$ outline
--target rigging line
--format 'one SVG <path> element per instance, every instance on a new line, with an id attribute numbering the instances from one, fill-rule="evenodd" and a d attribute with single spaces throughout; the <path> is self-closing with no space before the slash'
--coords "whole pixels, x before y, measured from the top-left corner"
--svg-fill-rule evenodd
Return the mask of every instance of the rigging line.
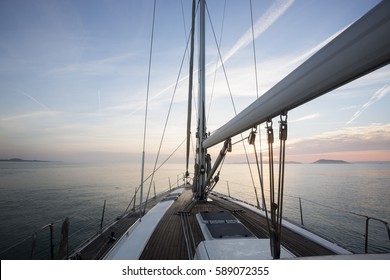
<path id="1" fill-rule="evenodd" d="M 221 60 L 221 64 L 225 78 L 229 93 L 232 103 L 235 114 L 236 116 L 237 114 L 237 112 L 232 94 L 232 93 L 228 77 L 227 78 L 227 73 L 223 61 L 220 49 L 218 45 L 218 44 L 215 31 L 211 18 L 208 8 L 207 3 L 206 4 L 206 8 L 212 31 L 215 42 L 217 48 L 219 59 Z"/>
<path id="2" fill-rule="evenodd" d="M 186 39 L 188 38 L 187 35 L 186 18 L 184 13 L 184 9 L 183 0 L 180 1 L 181 3 L 182 19 L 183 20 L 185 40 Z"/>
<path id="3" fill-rule="evenodd" d="M 242 139 L 237 141 L 233 143 L 232 142 L 232 146 L 237 144 L 246 140 L 248 140 L 248 137 L 244 138 L 242 138 Z"/>
<path id="4" fill-rule="evenodd" d="M 285 195 L 285 196 L 297 199 L 301 198 L 302 201 L 306 201 L 313 204 L 326 208 L 341 212 L 348 214 L 355 215 L 359 217 L 366 218 L 372 217 L 365 214 L 361 214 L 354 212 L 334 207 L 324 204 L 311 200 L 304 198 L 299 197 L 290 195 Z"/>
<path id="5" fill-rule="evenodd" d="M 278 221 L 276 213 L 277 213 L 278 204 L 275 201 L 274 177 L 273 146 L 274 138 L 272 124 L 272 119 L 266 122 L 267 126 L 268 143 L 269 155 L 269 168 L 270 190 L 271 223 L 271 227 L 269 229 L 270 240 L 271 254 L 274 259 L 280 259 L 280 236 L 278 233 L 278 228 L 279 228 L 277 223 Z"/>
<path id="6" fill-rule="evenodd" d="M 159 166 L 152 172 L 155 173 L 170 159 L 184 143 L 186 140 L 186 138 L 183 139 L 183 140 L 175 149 Z M 146 180 L 147 180 L 152 177 L 152 174 L 150 174 Z"/>
<path id="7" fill-rule="evenodd" d="M 220 152 L 220 154 L 216 160 L 214 164 L 214 166 L 210 172 L 207 177 L 207 184 L 206 193 L 210 193 L 219 181 L 219 176 L 222 169 L 222 167 L 226 158 L 227 153 L 231 151 L 231 143 L 226 143 L 225 141 L 224 146 L 224 147 Z M 216 170 L 214 172 L 215 167 L 219 169 L 216 175 L 213 177 L 211 176 L 215 174 Z M 221 156 L 222 156 L 221 160 L 219 160 Z"/>
<path id="8" fill-rule="evenodd" d="M 175 85 L 170 103 L 169 107 L 164 126 L 162 135 L 161 137 L 159 146 L 153 169 L 155 169 L 157 165 L 159 158 L 161 150 L 167 127 L 170 116 L 171 111 L 179 82 L 184 63 L 186 55 L 188 49 L 189 41 L 190 37 L 187 40 L 186 46 L 181 62 L 180 68 L 177 77 Z M 149 189 L 151 188 L 152 183 L 154 175 L 154 171 L 152 174 L 152 178 L 150 182 Z"/>
<path id="9" fill-rule="evenodd" d="M 186 139 L 185 137 L 183 140 L 169 156 L 163 161 L 157 169 L 154 169 L 154 170 L 146 180 L 148 180 L 150 177 L 151 179 L 148 191 L 148 195 L 149 195 L 153 180 L 154 176 L 155 173 L 171 158 L 184 143 L 185 143 Z M 146 200 L 144 210 L 145 212 L 146 207 Z"/>
<path id="10" fill-rule="evenodd" d="M 254 65 L 255 79 L 256 93 L 256 97 L 259 98 L 259 89 L 258 78 L 257 61 L 256 50 L 255 37 L 254 28 L 253 13 L 253 9 L 252 0 L 250 0 L 250 9 L 251 21 L 252 39 L 253 53 Z M 262 151 L 261 134 L 261 129 L 260 125 L 258 125 L 259 137 L 259 145 L 260 167 L 260 171 L 259 176 L 261 188 L 263 188 L 263 159 Z M 263 203 L 262 208 L 264 209 L 265 208 L 264 199 L 262 199 Z M 257 153 L 256 149 L 254 152 Z"/>
<path id="11" fill-rule="evenodd" d="M 250 144 L 252 144 L 254 148 L 256 160 L 256 165 L 258 172 L 259 179 L 261 180 L 261 176 L 260 171 L 258 166 L 258 162 L 256 150 L 255 141 L 256 130 L 254 129 L 253 128 L 248 138 L 249 145 Z M 254 188 L 255 195 L 257 204 L 257 208 L 260 209 L 260 204 L 259 202 L 257 190 L 255 186 L 253 186 Z M 261 184 L 261 189 L 263 189 L 262 186 Z M 264 195 L 261 196 L 264 198 Z M 263 192 L 262 193 L 263 195 Z"/>
<path id="12" fill-rule="evenodd" d="M 145 178 L 143 182 L 144 183 L 150 179 L 166 162 L 173 156 L 184 143 L 186 140 L 186 138 L 184 138 L 184 139 L 175 149 L 158 167 L 156 169 L 152 171 L 152 173 L 148 175 L 149 176 Z M 134 198 L 132 198 L 123 215 L 125 215 L 128 209 L 134 200 Z M 136 192 L 137 194 L 141 187 L 141 185 L 140 185 L 136 188 L 135 192 Z M 132 197 L 134 197 L 133 195 Z"/>
<path id="13" fill-rule="evenodd" d="M 263 176 L 264 176 L 263 165 L 263 158 L 262 149 L 261 132 L 261 128 L 259 124 L 259 148 L 260 166 L 260 172 L 261 176 L 260 179 L 260 183 L 261 187 L 264 187 Z M 263 211 L 265 207 L 265 204 L 262 205 Z M 256 154 L 256 149 L 255 152 Z"/>
<path id="14" fill-rule="evenodd" d="M 268 231 L 270 228 L 268 213 L 267 206 L 265 201 L 265 197 L 264 186 L 262 180 L 262 174 L 259 166 L 259 162 L 256 150 L 255 143 L 254 141 L 253 146 L 254 144 L 254 149 L 257 169 L 260 182 L 262 198 L 263 209 L 265 213 L 266 217 Z"/>
<path id="15" fill-rule="evenodd" d="M 127 212 L 130 207 L 130 205 L 132 205 L 134 200 L 136 197 L 136 195 L 133 195 L 130 201 L 123 214 L 122 215 L 122 216 L 126 215 Z M 135 191 L 135 194 L 138 190 L 137 188 Z"/>
<path id="16" fill-rule="evenodd" d="M 145 153 L 146 139 L 147 125 L 148 109 L 149 97 L 150 85 L 151 67 L 152 59 L 152 55 L 154 34 L 155 20 L 156 4 L 156 0 L 154 0 L 152 27 L 152 29 L 150 46 L 149 59 L 148 72 L 147 89 L 146 98 L 145 111 L 144 128 L 143 145 L 142 158 L 141 179 L 141 184 L 140 205 L 140 218 L 141 220 L 143 214 L 142 211 L 142 198 L 143 192 L 144 170 Z"/>
<path id="17" fill-rule="evenodd" d="M 210 115 L 211 107 L 212 102 L 214 93 L 216 78 L 217 76 L 218 64 L 221 56 L 217 55 L 216 65 L 215 67 L 213 83 L 211 94 L 210 98 L 208 111 L 207 116 L 206 124 L 208 124 L 208 120 Z M 224 1 L 223 14 L 221 28 L 219 42 L 218 47 L 220 48 L 222 41 L 224 26 L 226 10 L 226 0 Z"/>
<path id="18" fill-rule="evenodd" d="M 279 236 L 281 233 L 282 216 L 283 204 L 284 180 L 285 166 L 285 148 L 287 137 L 287 114 L 280 116 L 279 134 L 280 142 L 279 168 L 279 172 L 278 193 L 278 215 L 277 213 L 278 219 L 277 223 L 278 227 L 278 230 Z"/>
<path id="19" fill-rule="evenodd" d="M 255 189 L 255 185 L 254 178 L 250 164 L 249 158 L 246 147 L 244 141 L 243 144 L 246 160 L 248 167 L 252 183 L 252 185 Z M 240 135 L 242 140 L 244 140 L 244 139 L 241 133 Z M 258 200 L 256 192 L 255 191 L 256 199 L 257 200 Z"/>
<path id="20" fill-rule="evenodd" d="M 271 215 L 273 207 L 272 205 L 274 202 L 274 178 L 273 159 L 273 143 L 274 139 L 273 134 L 272 121 L 267 121 L 267 131 L 268 141 L 269 161 L 269 168 L 270 190 L 271 210 Z"/>
<path id="21" fill-rule="evenodd" d="M 252 0 L 250 0 L 250 7 L 251 21 L 252 37 L 252 41 L 254 60 L 255 79 L 256 89 L 256 93 L 257 99 L 259 96 L 258 77 L 256 58 L 256 52 L 255 39 L 254 30 L 253 17 L 253 13 Z"/>
<path id="22" fill-rule="evenodd" d="M 226 155 L 225 155 L 222 160 L 218 171 L 217 174 L 214 178 L 217 177 L 218 177 L 218 178 L 214 185 L 210 190 L 211 193 L 212 190 L 216 185 L 219 181 L 219 176 L 222 170 L 222 167 L 226 158 Z"/>
<path id="23" fill-rule="evenodd" d="M 184 9 L 183 0 L 181 0 L 182 19 L 183 21 L 185 40 L 188 40 L 189 36 L 190 36 L 192 35 L 187 35 L 186 18 L 184 11 Z M 192 28 L 194 28 L 194 26 L 195 25 L 191 24 L 191 28 L 190 33 L 192 32 Z M 188 52 L 188 59 L 190 62 L 190 55 Z M 197 0 L 192 0 L 195 1 Z"/>
<path id="24" fill-rule="evenodd" d="M 224 62 L 223 61 L 220 49 L 217 42 L 215 30 L 212 23 L 210 14 L 208 9 L 207 2 L 206 4 L 206 8 L 212 31 L 213 35 L 217 47 L 219 58 L 220 56 L 221 64 L 225 78 L 227 85 L 230 97 L 234 111 L 235 115 L 237 115 L 237 112 L 231 89 L 227 75 Z M 245 152 L 246 159 L 248 166 L 252 183 L 252 184 L 255 188 L 255 184 L 252 171 L 250 165 L 248 154 L 246 148 L 245 143 L 243 143 L 243 147 Z M 241 133 L 240 135 L 242 140 L 244 139 L 244 138 Z"/>

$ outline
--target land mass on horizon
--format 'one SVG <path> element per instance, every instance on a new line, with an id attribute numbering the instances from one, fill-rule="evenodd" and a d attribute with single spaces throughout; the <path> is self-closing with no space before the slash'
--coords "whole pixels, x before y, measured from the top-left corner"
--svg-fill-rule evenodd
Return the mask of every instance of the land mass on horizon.
<path id="1" fill-rule="evenodd" d="M 324 159 L 320 159 L 316 161 L 308 164 L 352 164 L 352 162 L 350 162 L 342 160 Z M 286 161 L 286 164 L 302 164 L 302 162 L 292 161 Z M 247 162 L 233 162 L 231 163 L 226 163 L 229 164 L 247 164 Z M 276 164 L 280 163 L 278 161 L 274 161 L 275 165 Z M 377 163 L 375 162 L 371 162 L 369 160 L 368 163 Z M 255 162 L 251 162 L 251 164 L 255 164 Z M 367 163 L 367 162 L 361 162 L 363 163 Z M 377 162 L 379 163 L 384 163 L 382 162 Z"/>
<path id="2" fill-rule="evenodd" d="M 312 163 L 315 164 L 349 164 L 351 163 L 343 160 L 337 160 L 325 159 L 321 159 L 319 160 L 318 160 Z"/>
<path id="3" fill-rule="evenodd" d="M 0 159 L 0 161 L 5 162 L 48 162 L 50 161 L 38 160 L 27 160 L 19 158 L 11 158 L 9 159 Z"/>

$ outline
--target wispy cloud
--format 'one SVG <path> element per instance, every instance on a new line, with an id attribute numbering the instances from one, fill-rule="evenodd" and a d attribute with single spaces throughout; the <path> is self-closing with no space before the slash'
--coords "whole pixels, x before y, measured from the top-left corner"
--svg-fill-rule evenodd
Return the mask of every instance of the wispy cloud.
<path id="1" fill-rule="evenodd" d="M 386 85 L 380 89 L 376 92 L 374 94 L 370 99 L 370 100 L 363 105 L 352 117 L 346 124 L 347 125 L 348 125 L 354 121 L 357 118 L 368 108 L 376 102 L 380 100 L 386 96 L 390 91 L 390 89 L 389 85 Z"/>
<path id="2" fill-rule="evenodd" d="M 259 65 L 259 73 L 261 73 L 261 77 L 259 87 L 259 92 L 262 94 L 266 92 L 300 65 L 311 56 L 322 48 L 336 37 L 348 27 L 344 27 L 313 46 L 310 46 L 298 52 L 287 54 L 289 55 L 281 55 L 277 57 L 273 57 L 263 60 Z M 248 95 L 252 94 L 253 90 L 250 89 L 251 83 L 246 80 L 253 72 L 253 66 L 245 66 L 243 67 L 237 67 L 234 69 L 230 69 L 230 73 L 229 77 L 231 81 L 236 81 L 231 83 L 235 85 L 235 89 L 240 88 L 240 93 L 235 92 L 235 94 Z M 385 79 L 385 75 L 375 74 L 379 77 L 375 79 Z M 371 79 L 368 83 L 371 85 L 373 81 L 372 78 L 373 74 L 371 74 Z"/>
<path id="3" fill-rule="evenodd" d="M 376 124 L 378 123 L 365 126 L 347 127 L 337 130 L 324 132 L 320 134 L 309 137 L 302 138 L 289 141 L 288 146 L 292 154 L 302 154 L 336 152 L 354 151 L 358 152 L 366 150 L 388 150 L 388 144 L 390 140 L 390 124 Z"/>
<path id="4" fill-rule="evenodd" d="M 234 45 L 227 53 L 223 58 L 223 63 L 225 63 L 232 57 L 240 50 L 245 47 L 253 41 L 253 37 L 256 39 L 274 24 L 288 9 L 294 2 L 294 0 L 287 0 L 283 1 L 276 1 L 257 21 L 254 25 L 254 37 L 252 34 L 252 28 L 249 28 L 237 41 Z M 207 66 L 208 69 L 206 75 L 211 75 L 215 73 L 216 69 L 220 68 L 223 65 L 219 63 L 216 68 L 214 63 L 209 63 Z M 169 90 L 174 89 L 175 83 L 170 85 L 163 89 L 153 96 L 152 96 L 150 100 L 156 99 L 156 98 Z M 188 75 L 179 80 L 178 83 L 188 80 Z M 196 74 L 197 70 L 193 73 Z"/>
<path id="5" fill-rule="evenodd" d="M 320 115 L 319 113 L 315 113 L 313 114 L 307 115 L 303 117 L 293 120 L 290 121 L 290 123 L 292 123 L 304 121 L 317 118 L 321 116 Z"/>
<path id="6" fill-rule="evenodd" d="M 305 52 L 300 55 L 289 62 L 286 66 L 287 67 L 296 67 L 306 60 L 321 49 L 335 38 L 345 30 L 349 27 L 349 25 L 336 32 L 327 38 L 310 49 L 305 51 Z"/>
<path id="7" fill-rule="evenodd" d="M 97 75 L 110 73 L 114 70 L 117 69 L 120 64 L 125 62 L 129 60 L 130 58 L 134 57 L 134 53 L 125 53 L 117 55 L 94 60 L 77 63 L 74 63 L 61 67 L 50 70 L 47 74 L 76 74 L 81 75 L 79 74 Z"/>
<path id="8" fill-rule="evenodd" d="M 0 119 L 0 121 L 9 121 L 22 120 L 38 118 L 47 117 L 51 117 L 60 114 L 60 112 L 47 110 L 45 111 L 39 111 L 31 113 L 15 115 L 13 116 L 7 116 Z"/>

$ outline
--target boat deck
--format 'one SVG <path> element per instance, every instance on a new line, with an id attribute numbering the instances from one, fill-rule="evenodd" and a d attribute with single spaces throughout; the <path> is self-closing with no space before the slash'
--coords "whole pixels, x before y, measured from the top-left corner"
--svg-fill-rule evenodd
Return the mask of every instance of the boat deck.
<path id="1" fill-rule="evenodd" d="M 223 211 L 230 212 L 258 238 L 269 238 L 268 234 L 267 223 L 265 218 L 246 208 L 230 201 L 215 195 L 210 195 L 210 200 L 203 202 L 192 203 L 192 189 L 185 189 L 183 192 L 167 211 L 159 223 L 151 236 L 139 259 L 150 260 L 184 260 L 193 258 L 195 250 L 199 243 L 205 239 L 199 226 L 195 216 L 198 213 L 204 211 Z M 105 254 L 127 230 L 131 226 L 139 219 L 139 212 L 134 212 L 129 214 L 115 223 L 72 256 L 71 259 L 101 259 Z M 334 252 L 284 227 L 282 228 L 282 245 L 287 249 L 297 256 L 304 257 L 334 255 Z M 147 210 L 150 209 L 164 198 L 164 196 L 160 196 L 148 203 Z"/>
<path id="2" fill-rule="evenodd" d="M 253 233 L 257 238 L 269 238 L 266 219 L 251 211 L 239 205 L 223 199 L 214 195 L 210 196 L 211 200 L 206 202 L 201 202 L 191 205 L 192 194 L 191 190 L 185 190 L 183 193 L 171 207 L 160 222 L 155 231 L 151 237 L 140 258 L 148 260 L 155 259 L 165 260 L 174 259 L 188 259 L 192 258 L 196 247 L 204 238 L 195 216 L 199 211 L 227 211 L 231 213 Z M 288 229 L 282 228 L 282 242 L 283 246 L 298 256 L 302 257 L 328 255 L 332 255 L 335 253 L 328 249 Z M 185 235 L 186 229 L 193 234 Z"/>
<path id="3" fill-rule="evenodd" d="M 71 255 L 69 259 L 97 260 L 102 258 L 112 247 L 120 237 L 124 235 L 129 228 L 139 219 L 139 212 L 137 208 L 132 211 L 111 225 L 104 231 L 93 238 L 83 246 L 76 252 Z M 147 205 L 145 211 L 148 212 L 152 208 L 158 203 L 166 197 L 170 192 L 166 192 L 150 200 Z"/>

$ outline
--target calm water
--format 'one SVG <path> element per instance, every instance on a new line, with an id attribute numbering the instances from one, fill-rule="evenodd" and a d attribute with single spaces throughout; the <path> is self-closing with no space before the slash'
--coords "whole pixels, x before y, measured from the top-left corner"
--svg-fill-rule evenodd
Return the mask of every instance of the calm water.
<path id="1" fill-rule="evenodd" d="M 47 224 L 55 222 L 54 231 L 55 244 L 57 244 L 62 220 L 66 217 L 70 217 L 70 251 L 83 241 L 99 231 L 103 204 L 106 199 L 106 207 L 104 225 L 108 225 L 124 212 L 128 205 L 140 178 L 139 166 L 127 164 L 99 164 L 7 162 L 0 162 L 0 259 L 30 259 L 32 244 L 32 234 L 38 231 L 35 251 L 33 258 L 44 259 L 49 257 L 49 228 L 40 229 Z M 301 222 L 299 208 L 299 196 L 302 203 L 304 226 L 328 237 L 356 252 L 364 252 L 365 219 L 352 213 L 360 214 L 390 221 L 390 164 L 315 165 L 311 164 L 288 164 L 286 168 L 284 216 L 297 223 Z M 227 194 L 229 189 L 231 195 L 256 204 L 252 182 L 246 165 L 226 164 L 221 173 L 221 179 L 215 190 Z M 369 235 L 369 252 L 390 252 L 390 245 L 383 225 L 371 220 Z M 154 179 L 157 194 L 182 181 L 177 175 L 183 172 L 181 165 L 169 165 L 165 169 L 161 169 Z M 264 181 L 267 198 L 269 177 L 265 176 Z M 259 186 L 258 177 L 254 176 L 255 184 Z M 4 251 L 14 244 L 18 244 L 11 249 Z M 252 166 L 253 174 L 256 175 L 256 169 Z M 264 171 L 269 167 L 265 164 Z"/>

